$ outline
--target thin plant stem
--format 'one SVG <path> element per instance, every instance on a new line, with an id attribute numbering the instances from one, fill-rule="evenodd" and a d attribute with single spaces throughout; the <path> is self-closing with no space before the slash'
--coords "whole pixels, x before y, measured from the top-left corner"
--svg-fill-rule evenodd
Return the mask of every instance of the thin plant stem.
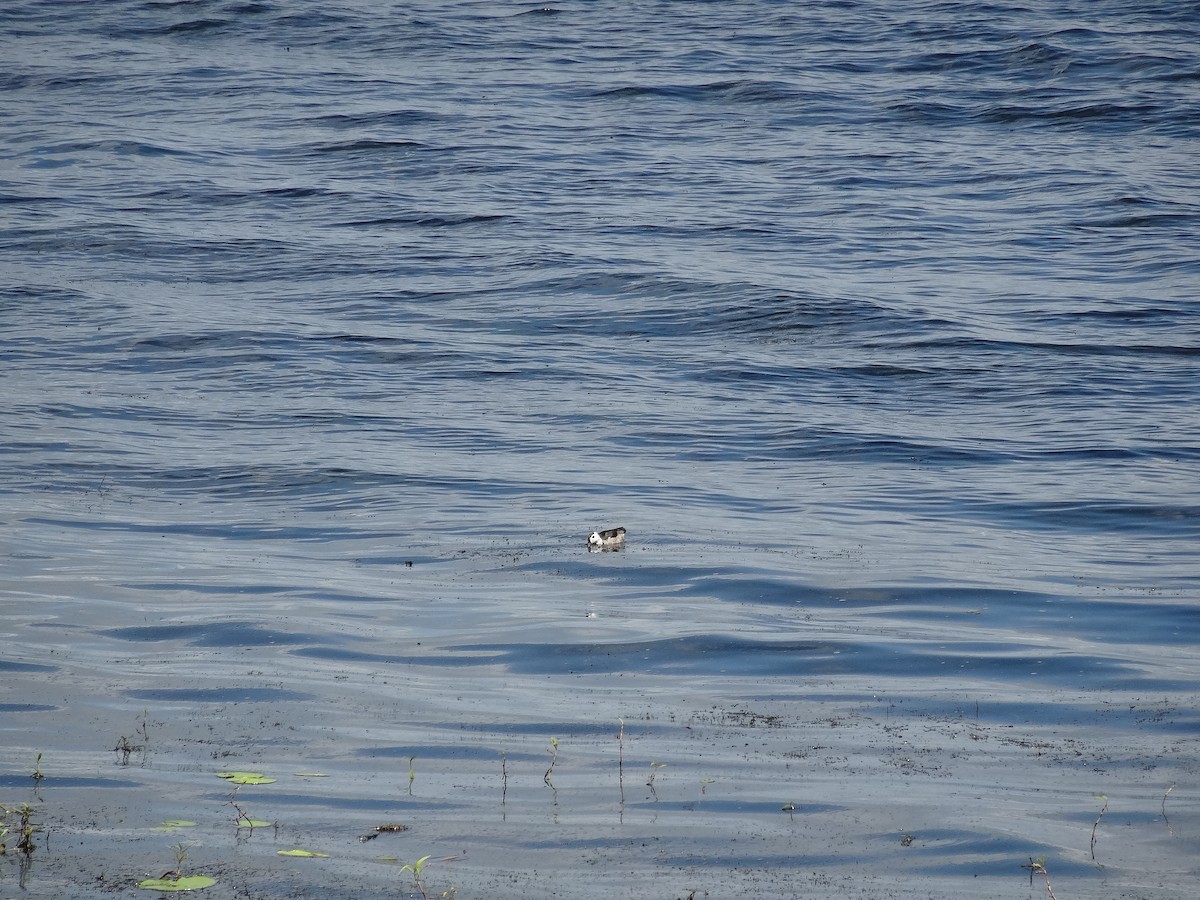
<path id="1" fill-rule="evenodd" d="M 507 784 L 508 777 L 507 774 L 507 756 L 506 751 L 500 751 L 500 757 L 502 769 L 502 806 L 506 804 Z"/>
<path id="2" fill-rule="evenodd" d="M 1104 801 L 1103 806 L 1099 814 L 1092 827 L 1090 845 L 1092 861 L 1096 862 L 1096 856 L 1095 851 L 1097 839 L 1097 829 L 1100 822 L 1108 807 L 1108 797 L 1101 795 Z"/>
<path id="3" fill-rule="evenodd" d="M 620 799 L 622 806 L 624 803 L 623 772 L 623 753 L 624 731 L 624 723 L 623 718 L 619 720 L 619 730 L 617 735 L 619 755 L 619 785 Z"/>
<path id="4" fill-rule="evenodd" d="M 550 748 L 551 758 L 549 766 L 544 775 L 544 783 L 553 789 L 553 783 L 552 778 L 557 759 L 558 747 L 558 741 L 556 737 L 550 738 Z"/>
<path id="5" fill-rule="evenodd" d="M 1030 869 L 1030 883 L 1032 886 L 1033 876 L 1038 873 L 1044 878 L 1047 891 L 1052 900 L 1058 900 L 1052 888 L 1047 870 L 1044 863 L 1044 856 L 1036 860 L 1030 858 L 1030 863 L 1024 867 Z"/>

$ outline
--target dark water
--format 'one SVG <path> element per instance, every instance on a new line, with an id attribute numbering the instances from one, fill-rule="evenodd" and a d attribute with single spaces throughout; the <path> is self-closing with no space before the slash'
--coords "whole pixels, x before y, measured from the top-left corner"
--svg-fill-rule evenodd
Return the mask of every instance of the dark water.
<path id="1" fill-rule="evenodd" d="M 0 385 L 0 572 L 0 731 L 6 770 L 23 775 L 38 751 L 86 779 L 144 708 L 179 734 L 178 769 L 205 773 L 222 742 L 354 771 L 367 759 L 462 759 L 461 734 L 538 769 L 551 735 L 606 744 L 618 718 L 637 719 L 647 741 L 687 722 L 733 728 L 909 711 L 1005 727 L 1080 728 L 1083 743 L 1160 748 L 1162 773 L 1118 785 L 1144 793 L 1127 815 L 1158 813 L 1158 797 L 1196 798 L 1195 738 L 1200 730 L 1200 177 L 1200 20 L 1187 4 L 714 3 L 284 3 L 280 2 L 10 2 L 0 24 Z M 864 849 L 862 871 L 813 855 L 811 892 L 966 890 L 952 853 L 989 872 L 1031 855 L 988 833 L 953 850 L 931 838 L 939 865 L 890 883 L 891 857 Z M 579 866 L 616 868 L 628 835 L 586 829 L 542 842 L 600 848 L 587 862 L 534 862 L 560 897 L 668 892 L 779 896 L 779 883 L 576 882 Z M 723 859 L 769 872 L 793 849 L 733 852 L 721 831 L 663 822 L 658 833 L 700 843 L 663 847 L 657 872 Z M 1145 871 L 1196 873 L 1195 839 L 1185 850 L 1137 845 Z M 308 736 L 261 746 L 249 719 L 284 717 Z M 630 530 L 622 553 L 587 554 L 585 534 L 618 523 Z M 778 810 L 777 776 L 763 771 L 763 793 L 731 806 L 752 826 L 754 805 Z M 47 864 L 25 886 L 87 895 Z M 1094 793 L 1115 793 L 1096 777 L 1079 788 L 1085 852 Z M 1070 805 L 1058 794 L 1027 805 L 1028 825 Z M 1126 896 L 1116 875 L 1085 886 L 1091 896 Z M 535 896 L 539 888 L 490 881 L 490 896 Z M 729 750 L 740 783 L 755 784 L 753 763 Z M 474 835 L 450 814 L 444 841 L 464 843 Z M 297 897 L 342 891 L 312 875 Z M 400 707 L 422 724 L 410 735 L 392 715 Z M 1092 877 L 1081 856 L 1058 870 Z M 959 802 L 932 792 L 931 810 Z M 503 862 L 517 851 L 493 835 Z"/>

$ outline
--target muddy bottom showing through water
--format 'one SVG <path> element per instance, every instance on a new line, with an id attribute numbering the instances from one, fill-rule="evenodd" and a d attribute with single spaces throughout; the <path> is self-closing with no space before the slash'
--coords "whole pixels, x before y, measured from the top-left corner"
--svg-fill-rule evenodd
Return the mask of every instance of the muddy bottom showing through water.
<path id="1" fill-rule="evenodd" d="M 937 680 L 793 679 L 647 675 L 630 672 L 518 674 L 494 662 L 446 666 L 444 652 L 388 667 L 352 663 L 295 666 L 296 656 L 223 648 L 224 671 L 180 676 L 168 643 L 100 672 L 72 666 L 68 658 L 42 667 L 9 665 L 0 800 L 7 810 L 7 853 L 0 857 L 0 897 L 154 896 L 142 880 L 204 874 L 216 880 L 199 895 L 216 898 L 357 897 L 872 897 L 1030 897 L 1051 889 L 1057 898 L 1193 898 L 1197 873 L 1196 709 L 1182 696 L 1023 690 L 1003 693 L 985 682 L 946 689 Z M 17 849 L 24 804 L 33 846 Z"/>
<path id="2" fill-rule="evenodd" d="M 763 552 L 687 558 L 681 551 L 564 556 L 551 546 L 540 555 L 434 553 L 410 566 L 392 555 L 294 559 L 296 570 L 199 556 L 166 581 L 131 547 L 81 582 L 70 566 L 30 556 L 22 594 L 0 611 L 0 804 L 5 808 L 0 898 L 155 897 L 141 882 L 204 875 L 214 880 L 195 895 L 210 898 L 761 898 L 1013 898 L 1194 900 L 1200 869 L 1200 700 L 1188 598 L 1050 594 L 1022 588 L 860 585 L 857 564 L 801 582 L 792 556 Z"/>

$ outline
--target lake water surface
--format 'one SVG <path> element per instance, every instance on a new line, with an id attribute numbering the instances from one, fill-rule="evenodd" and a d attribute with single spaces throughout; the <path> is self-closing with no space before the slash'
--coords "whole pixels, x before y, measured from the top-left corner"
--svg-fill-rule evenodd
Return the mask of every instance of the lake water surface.
<path id="1" fill-rule="evenodd" d="M 219 878 L 205 897 L 419 897 L 408 863 L 427 855 L 426 893 L 476 897 L 1033 897 L 1146 898 L 1192 898 L 1200 868 L 1200 185 L 1200 21 L 1177 3 L 562 3 L 16 2 L 0 24 L 7 65 L 0 77 L 0 806 L 33 805 L 37 849 L 0 856 L 0 897 L 146 896 L 134 884 L 177 866 L 171 844 L 187 841 L 185 868 Z M 623 551 L 588 553 L 587 532 L 620 524 L 629 530 Z M 279 780 L 234 790 L 215 772 L 258 770 Z M 325 860 L 279 857 L 296 847 L 329 853 Z M 171 833 L 151 830 L 167 818 L 197 823 Z M 271 827 L 236 828 L 242 811 Z"/>

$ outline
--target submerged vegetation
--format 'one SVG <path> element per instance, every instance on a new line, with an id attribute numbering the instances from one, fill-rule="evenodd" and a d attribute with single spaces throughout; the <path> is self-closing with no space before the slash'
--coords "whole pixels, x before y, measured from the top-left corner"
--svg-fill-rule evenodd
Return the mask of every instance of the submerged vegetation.
<path id="1" fill-rule="evenodd" d="M 238 844 L 256 840 L 255 829 L 274 827 L 276 840 L 285 824 L 257 818 L 250 812 L 261 796 L 249 803 L 244 795 L 258 787 L 269 788 L 279 780 L 273 775 L 258 771 L 234 769 L 211 773 L 232 786 L 232 792 L 224 802 L 231 815 L 209 818 L 209 825 L 232 824 L 238 832 Z M 35 837 L 44 827 L 34 821 L 35 807 L 29 802 L 0 808 L 0 854 L 21 853 L 26 860 L 36 852 Z M 174 866 L 158 875 L 135 882 L 139 888 L 164 892 L 198 891 L 217 883 L 218 879 L 202 872 L 190 871 L 187 862 L 189 849 L 199 840 L 175 844 L 172 849 L 176 856 Z M 625 814 L 624 774 L 627 744 L 637 745 L 637 736 L 628 734 L 624 718 L 618 720 L 618 729 L 596 744 L 602 755 L 596 770 L 611 773 L 614 761 L 617 769 L 617 791 L 611 793 L 621 823 Z M 398 867 L 400 872 L 411 877 L 411 888 L 426 900 L 431 897 L 453 898 L 458 888 L 431 893 L 428 884 L 429 863 L 435 859 L 449 861 L 463 858 L 463 854 L 440 857 L 427 853 Z M 340 855 L 335 842 L 340 838 L 325 831 L 315 845 L 262 848 L 281 857 L 316 861 Z M 360 834 L 361 827 L 352 833 L 362 844 L 385 835 L 394 836 L 399 847 L 420 830 L 420 822 L 405 824 L 385 821 Z M 549 758 L 543 773 L 542 782 L 554 791 L 557 818 L 558 792 L 555 783 L 562 745 L 555 735 L 544 748 Z M 1051 900 L 1058 900 L 1044 856 L 1038 856 L 1021 867 L 1028 870 L 1030 882 L 1040 880 Z M 123 734 L 116 748 L 125 763 L 131 753 L 143 750 L 148 740 L 147 715 L 143 714 L 135 743 Z M 651 758 L 645 782 L 651 799 L 657 804 L 667 763 Z M 1092 860 L 1097 861 L 1101 825 L 1110 805 L 1107 795 L 1096 794 L 1100 808 L 1091 826 L 1090 849 Z M 501 813 L 510 799 L 510 754 L 507 748 L 499 752 L 501 784 L 499 803 Z M 199 827 L 193 818 L 170 818 L 149 830 L 168 833 Z M 718 804 L 722 799 L 700 801 L 717 778 L 700 778 L 698 794 L 692 801 L 679 804 L 682 810 L 695 810 L 701 802 Z M 780 798 L 772 805 L 796 821 L 800 805 Z M 408 805 L 403 784 L 396 784 L 393 773 L 390 788 L 398 807 Z M 415 780 L 415 755 L 408 755 L 407 797 L 411 797 Z M 1173 835 L 1165 806 L 1175 787 L 1172 783 L 1161 796 L 1162 821 Z M 46 777 L 42 771 L 43 755 L 38 753 L 32 780 L 39 785 Z M 325 773 L 301 768 L 292 774 L 298 778 L 327 778 Z M 780 727 L 776 720 L 766 716 L 748 718 L 761 727 Z M 898 839 L 904 849 L 914 846 L 913 832 L 901 831 Z M 612 788 L 610 775 L 592 785 L 608 792 Z M 404 856 L 375 856 L 380 863 L 399 863 Z M 791 766 L 789 760 L 806 758 L 782 754 L 785 768 Z M 820 805 L 806 802 L 806 812 L 819 811 Z M 530 773 L 526 785 L 536 784 L 536 774 Z M 523 758 L 537 760 L 536 751 Z M 412 809 L 426 808 L 429 801 Z M 669 816 L 674 808 L 663 807 Z"/>

